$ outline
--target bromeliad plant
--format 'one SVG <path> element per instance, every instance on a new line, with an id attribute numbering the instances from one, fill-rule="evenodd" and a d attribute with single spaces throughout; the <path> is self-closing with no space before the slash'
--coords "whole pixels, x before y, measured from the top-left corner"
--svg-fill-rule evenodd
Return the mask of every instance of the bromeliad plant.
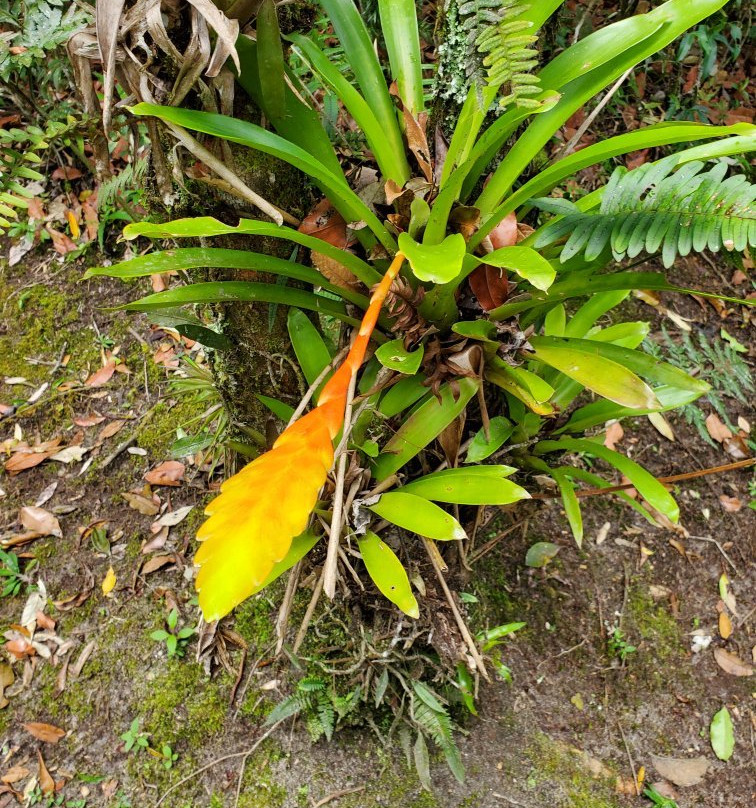
<path id="1" fill-rule="evenodd" d="M 394 525 L 419 535 L 438 572 L 443 562 L 434 541 L 470 542 L 460 520 L 460 506 L 508 505 L 530 496 L 509 478 L 515 472 L 537 471 L 556 480 L 576 541 L 583 539 L 577 486 L 610 486 L 601 476 L 558 460 L 566 452 L 597 457 L 631 480 L 645 503 L 617 494 L 652 523 L 656 512 L 675 522 L 679 511 L 669 491 L 641 466 L 584 433 L 613 419 L 671 410 L 705 394 L 708 385 L 637 349 L 650 329 L 643 321 L 605 325 L 605 317 L 634 289 L 684 292 L 658 272 L 613 269 L 613 261 L 661 252 L 666 267 L 693 250 L 742 250 L 756 243 L 755 187 L 729 171 L 727 158 L 756 148 L 756 127 L 661 123 L 599 141 L 532 174 L 532 163 L 571 115 L 611 83 L 723 6 L 726 0 L 668 0 L 651 11 L 611 24 L 567 48 L 537 72 L 533 42 L 561 0 L 465 4 L 466 34 L 480 57 L 447 150 L 430 151 L 425 134 L 428 115 L 414 0 L 378 0 L 387 67 L 385 71 L 353 0 L 320 0 L 348 64 L 348 79 L 316 42 L 298 33 L 281 40 L 273 0 L 264 0 L 258 18 L 256 39 L 238 38 L 239 82 L 259 104 L 275 132 L 240 118 L 142 103 L 131 111 L 162 120 L 179 138 L 187 129 L 250 147 L 293 164 L 311 178 L 350 227 L 355 247 L 345 250 L 282 224 L 243 219 L 236 227 L 206 217 L 126 227 L 125 238 L 176 239 L 245 234 L 285 239 L 312 251 L 316 268 L 262 254 L 214 247 L 179 247 L 89 272 L 125 278 L 202 267 L 257 270 L 297 280 L 302 288 L 247 281 L 196 283 L 152 295 L 126 307 L 144 312 L 210 302 L 257 302 L 289 305 L 292 342 L 318 405 L 296 421 L 284 403 L 264 399 L 276 414 L 291 422 L 272 447 L 224 484 L 199 533 L 197 588 L 205 619 L 216 620 L 286 571 L 328 534 L 323 588 L 333 598 L 343 534 L 382 593 L 412 618 L 420 612 L 404 565 L 386 540 Z M 336 96 L 361 131 L 385 192 L 385 202 L 368 205 L 352 186 L 353 172 L 341 164 L 317 113 L 286 61 L 287 50 Z M 700 144 L 631 171 L 618 167 L 605 186 L 573 202 L 549 193 L 580 170 L 635 150 L 696 142 Z M 358 328 L 354 343 L 339 369 L 322 384 L 336 359 L 311 321 L 299 309 Z M 371 335 L 379 347 L 360 376 Z M 572 409 L 583 390 L 596 397 Z M 536 229 L 526 236 L 517 225 L 526 219 Z M 336 457 L 338 466 L 332 485 L 327 482 Z"/>

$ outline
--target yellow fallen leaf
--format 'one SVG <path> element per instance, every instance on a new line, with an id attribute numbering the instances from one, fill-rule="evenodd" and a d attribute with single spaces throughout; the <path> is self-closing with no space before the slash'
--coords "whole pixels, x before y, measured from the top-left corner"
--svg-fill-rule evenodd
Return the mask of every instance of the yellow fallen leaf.
<path id="1" fill-rule="evenodd" d="M 102 590 L 104 595 L 108 597 L 112 597 L 112 592 L 117 582 L 116 575 L 111 565 L 102 583 Z"/>
<path id="2" fill-rule="evenodd" d="M 733 629 L 732 622 L 728 614 L 722 611 L 719 615 L 719 632 L 722 639 L 726 640 L 731 636 Z"/>

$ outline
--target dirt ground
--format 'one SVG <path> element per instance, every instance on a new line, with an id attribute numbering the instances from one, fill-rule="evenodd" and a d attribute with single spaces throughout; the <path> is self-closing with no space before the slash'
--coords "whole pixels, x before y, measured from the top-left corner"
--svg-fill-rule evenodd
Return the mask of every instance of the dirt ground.
<path id="1" fill-rule="evenodd" d="M 0 713 L 0 805 L 129 806 L 290 807 L 324 805 L 408 808 L 475 806 L 602 808 L 650 804 L 634 790 L 639 776 L 675 797 L 680 808 L 747 808 L 755 797 L 753 677 L 726 672 L 715 660 L 715 648 L 730 652 L 748 674 L 753 651 L 755 513 L 747 507 L 752 469 L 685 481 L 677 488 L 685 532 L 654 528 L 614 498 L 596 496 L 585 507 L 586 541 L 578 551 L 555 499 L 496 516 L 485 528 L 480 544 L 506 532 L 469 579 L 451 582 L 477 599 L 466 608 L 475 630 L 522 619 L 528 625 L 505 645 L 502 656 L 512 680 L 481 685 L 478 718 L 457 714 L 466 782 L 455 782 L 440 757 L 432 759 L 433 793 L 424 792 L 398 746 L 383 748 L 369 727 L 351 727 L 313 745 L 301 721 L 286 723 L 246 758 L 244 754 L 260 736 L 265 715 L 291 688 L 293 665 L 270 655 L 276 593 L 264 593 L 241 607 L 213 637 L 203 636 L 199 663 L 196 636 L 190 637 L 184 658 L 168 656 L 165 643 L 151 638 L 175 607 L 179 627 L 196 625 L 190 567 L 194 535 L 209 487 L 206 471 L 185 461 L 181 480 L 164 464 L 177 431 L 207 408 L 202 401 L 174 395 L 167 386 L 176 354 L 188 349 L 142 319 L 107 309 L 134 296 L 136 287 L 106 280 L 77 281 L 94 256 L 66 265 L 42 253 L 1 269 L 0 401 L 5 407 L 0 429 L 5 464 L 27 446 L 46 456 L 74 446 L 68 453 L 0 478 L 0 540 L 18 554 L 25 574 L 18 592 L 0 599 L 0 628 L 6 635 L 2 673 L 13 672 Z M 646 422 L 627 426 L 620 446 L 660 476 L 726 463 L 732 458 L 703 442 L 693 429 L 672 413 L 673 443 Z M 712 336 L 723 327 L 753 352 L 753 338 L 735 307 L 724 321 L 712 307 L 672 298 L 664 302 Z M 734 722 L 735 752 L 726 764 L 715 759 L 707 736 L 712 716 L 726 705 Z M 545 570 L 525 567 L 525 552 L 538 539 L 557 543 L 561 552 Z M 723 282 L 694 261 L 677 281 L 718 288 Z M 22 522 L 19 509 L 36 505 L 58 523 Z M 754 423 L 756 412 L 730 400 L 730 417 Z M 659 324 L 659 312 L 635 300 L 636 315 Z M 691 762 L 697 773 L 693 786 L 672 785 Z M 732 633 L 723 640 L 720 612 L 730 612 Z M 721 601 L 720 578 L 728 576 L 727 609 Z M 157 483 L 146 488 L 145 474 L 157 470 Z"/>

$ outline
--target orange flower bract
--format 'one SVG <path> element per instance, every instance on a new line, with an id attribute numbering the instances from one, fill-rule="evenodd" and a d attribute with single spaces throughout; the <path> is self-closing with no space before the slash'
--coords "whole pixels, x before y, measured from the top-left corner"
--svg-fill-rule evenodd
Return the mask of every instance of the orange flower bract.
<path id="1" fill-rule="evenodd" d="M 318 406 L 283 431 L 270 451 L 257 458 L 222 485 L 220 495 L 208 505 L 205 511 L 209 518 L 199 529 L 196 537 L 203 543 L 193 559 L 199 570 L 196 580 L 199 602 L 205 621 L 218 620 L 253 593 L 268 576 L 274 565 L 286 556 L 293 538 L 304 531 L 334 459 L 333 441 L 343 425 L 349 383 L 361 365 L 383 301 L 404 259 L 399 252 L 372 297 L 356 338 L 344 362 L 324 387 L 318 402 Z"/>

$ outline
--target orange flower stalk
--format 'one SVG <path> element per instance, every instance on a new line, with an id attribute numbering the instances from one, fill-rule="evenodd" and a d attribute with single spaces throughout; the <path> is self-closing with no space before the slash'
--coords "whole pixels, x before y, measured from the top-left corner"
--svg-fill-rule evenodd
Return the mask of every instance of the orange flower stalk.
<path id="1" fill-rule="evenodd" d="M 199 602 L 205 621 L 219 620 L 255 591 L 269 575 L 274 565 L 285 557 L 294 538 L 305 530 L 321 489 L 334 462 L 333 441 L 343 426 L 349 385 L 361 366 L 383 302 L 404 260 L 404 256 L 398 252 L 391 265 L 373 294 L 357 335 L 343 363 L 323 388 L 317 406 L 282 432 L 270 451 L 258 457 L 221 486 L 221 493 L 205 509 L 209 518 L 200 528 L 196 536 L 202 543 L 193 561 L 199 568 L 196 580 Z"/>

